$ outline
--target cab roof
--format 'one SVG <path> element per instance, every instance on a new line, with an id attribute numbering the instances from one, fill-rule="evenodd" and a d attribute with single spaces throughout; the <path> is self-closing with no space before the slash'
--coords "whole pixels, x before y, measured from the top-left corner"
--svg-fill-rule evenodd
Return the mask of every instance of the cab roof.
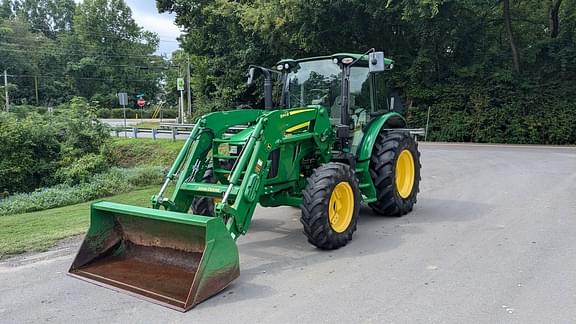
<path id="1" fill-rule="evenodd" d="M 369 54 L 351 53 L 337 53 L 327 56 L 320 56 L 312 57 L 297 59 L 282 59 L 277 63 L 278 65 L 287 63 L 291 65 L 291 66 L 301 62 L 305 62 L 312 61 L 327 59 L 332 59 L 336 58 L 340 60 L 347 57 L 350 57 L 354 59 L 358 59 L 358 63 L 364 63 L 360 65 L 368 65 L 369 58 Z M 385 64 L 388 65 L 395 63 L 392 59 L 386 58 L 385 57 Z"/>

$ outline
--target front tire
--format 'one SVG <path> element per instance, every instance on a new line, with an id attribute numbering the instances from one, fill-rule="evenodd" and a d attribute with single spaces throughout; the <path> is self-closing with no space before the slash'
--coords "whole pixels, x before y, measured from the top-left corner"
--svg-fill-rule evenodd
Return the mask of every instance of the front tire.
<path id="1" fill-rule="evenodd" d="M 198 196 L 193 199 L 192 206 L 192 210 L 193 214 L 207 216 L 214 216 L 214 199 L 210 197 L 204 197 Z M 216 181 L 212 167 L 209 167 L 206 171 L 201 181 L 203 183 L 216 183 Z"/>
<path id="2" fill-rule="evenodd" d="M 413 210 L 413 207 L 417 200 L 417 195 L 419 191 L 420 173 L 421 166 L 420 161 L 420 154 L 415 140 L 408 132 L 400 132 L 382 131 L 378 136 L 374 145 L 370 163 L 370 174 L 376 188 L 377 196 L 377 201 L 368 205 L 378 214 L 392 216 L 402 216 Z"/>
<path id="3" fill-rule="evenodd" d="M 301 221 L 304 227 L 304 232 L 310 243 L 321 249 L 330 250 L 339 248 L 346 245 L 350 241 L 357 226 L 360 204 L 360 192 L 357 178 L 354 171 L 348 165 L 340 163 L 327 163 L 317 168 L 307 180 L 307 185 L 303 193 L 303 197 Z"/>

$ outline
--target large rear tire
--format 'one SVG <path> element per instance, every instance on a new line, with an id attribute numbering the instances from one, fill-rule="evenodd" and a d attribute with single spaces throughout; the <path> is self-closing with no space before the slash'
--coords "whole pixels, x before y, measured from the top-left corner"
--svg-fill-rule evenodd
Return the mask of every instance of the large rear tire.
<path id="1" fill-rule="evenodd" d="M 415 140 L 408 132 L 402 132 L 382 131 L 378 136 L 374 145 L 370 163 L 370 173 L 376 189 L 377 195 L 377 201 L 368 205 L 378 214 L 392 216 L 402 216 L 413 210 L 413 207 L 417 200 L 417 195 L 419 191 L 420 173 L 421 166 L 420 161 L 420 154 Z"/>
<path id="2" fill-rule="evenodd" d="M 301 222 L 304 227 L 304 232 L 310 243 L 321 249 L 329 250 L 339 248 L 346 245 L 350 241 L 357 226 L 360 204 L 360 192 L 357 178 L 354 171 L 348 165 L 340 163 L 327 163 L 317 168 L 307 180 L 307 185 L 303 193 L 303 202 L 301 206 Z"/>

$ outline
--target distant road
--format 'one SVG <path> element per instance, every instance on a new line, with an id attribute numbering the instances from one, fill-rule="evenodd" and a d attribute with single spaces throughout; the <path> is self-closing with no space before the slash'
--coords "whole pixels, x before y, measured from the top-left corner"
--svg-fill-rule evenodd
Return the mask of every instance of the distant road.
<path id="1" fill-rule="evenodd" d="M 175 123 L 177 119 L 162 119 L 162 122 L 158 119 L 127 119 L 126 122 L 127 127 L 131 127 L 136 125 L 140 123 Z M 124 119 L 98 119 L 103 123 L 112 127 L 124 127 Z M 118 132 L 119 137 L 133 138 L 133 132 Z M 172 139 L 172 134 L 160 134 L 160 133 L 156 135 L 158 139 Z M 137 136 L 140 138 L 152 138 L 152 134 L 139 132 Z M 178 134 L 175 139 L 183 140 L 187 138 L 187 135 L 183 134 Z M 113 131 L 111 136 L 116 136 L 117 132 Z"/>
<path id="2" fill-rule="evenodd" d="M 98 119 L 102 122 L 110 126 L 115 127 L 121 127 L 125 124 L 123 119 Z M 133 126 L 139 123 L 146 122 L 160 122 L 160 120 L 158 119 L 127 119 L 127 126 Z M 162 119 L 162 123 L 172 123 L 176 122 L 176 119 Z"/>
<path id="3" fill-rule="evenodd" d="M 349 245 L 336 251 L 321 251 L 308 244 L 299 221 L 300 211 L 292 207 L 257 208 L 249 234 L 238 239 L 242 274 L 230 287 L 185 314 L 65 276 L 80 243 L 77 239 L 49 252 L 10 259 L 0 263 L 0 323 L 298 323 L 576 323 L 576 148 L 420 143 L 423 164 L 421 190 L 414 212 L 401 218 L 376 216 L 369 208 L 363 207 L 357 231 Z"/>

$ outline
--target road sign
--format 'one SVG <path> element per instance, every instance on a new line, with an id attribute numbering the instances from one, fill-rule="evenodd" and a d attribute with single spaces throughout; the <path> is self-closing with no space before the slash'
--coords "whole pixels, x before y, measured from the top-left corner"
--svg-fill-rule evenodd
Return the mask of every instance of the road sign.
<path id="1" fill-rule="evenodd" d="M 127 93 L 118 93 L 119 103 L 122 106 L 124 106 L 128 105 L 128 97 Z"/>
<path id="2" fill-rule="evenodd" d="M 138 106 L 142 108 L 143 107 L 145 106 L 146 102 L 143 98 L 141 98 L 137 100 L 137 102 Z"/>
<path id="3" fill-rule="evenodd" d="M 185 83 L 184 78 L 178 78 L 177 81 L 177 90 L 180 91 L 184 91 L 185 85 Z"/>

